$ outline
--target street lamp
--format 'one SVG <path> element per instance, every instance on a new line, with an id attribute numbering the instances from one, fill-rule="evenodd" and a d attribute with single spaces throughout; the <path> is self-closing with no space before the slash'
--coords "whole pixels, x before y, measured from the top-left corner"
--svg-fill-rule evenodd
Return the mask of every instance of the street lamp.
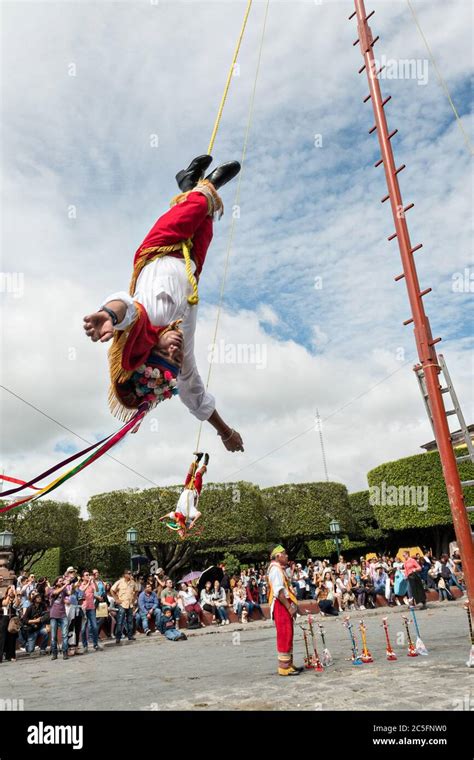
<path id="1" fill-rule="evenodd" d="M 138 533 L 135 528 L 130 528 L 126 534 L 126 539 L 130 549 L 130 568 L 133 572 L 133 546 L 137 543 L 138 539 Z"/>
<path id="2" fill-rule="evenodd" d="M 330 530 L 333 535 L 333 539 L 336 547 L 336 551 L 339 558 L 339 553 L 340 541 L 339 537 L 340 531 L 340 524 L 336 519 L 332 519 L 329 525 Z"/>
<path id="3" fill-rule="evenodd" d="M 4 597 L 1 589 L 9 586 L 14 577 L 14 573 L 8 569 L 12 552 L 12 548 L 14 536 L 12 532 L 6 530 L 0 533 L 0 598 Z"/>

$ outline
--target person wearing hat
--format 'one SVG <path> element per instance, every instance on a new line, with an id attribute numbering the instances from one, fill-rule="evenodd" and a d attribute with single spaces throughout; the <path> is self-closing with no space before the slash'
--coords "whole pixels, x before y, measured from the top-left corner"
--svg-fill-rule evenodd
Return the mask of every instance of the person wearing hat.
<path id="1" fill-rule="evenodd" d="M 197 285 L 213 235 L 213 220 L 223 215 L 223 203 L 217 191 L 240 172 L 240 163 L 232 161 L 217 167 L 203 180 L 204 174 L 213 159 L 209 155 L 198 157 L 176 177 L 181 193 L 172 199 L 170 209 L 158 219 L 136 251 L 129 293 L 122 291 L 109 295 L 98 311 L 84 317 L 84 330 L 93 342 L 106 342 L 113 338 L 109 359 L 111 384 L 109 398 L 111 412 L 123 420 L 129 420 L 138 408 L 150 409 L 163 400 L 178 394 L 193 416 L 202 421 L 206 420 L 214 427 L 228 452 L 243 451 L 242 439 L 238 432 L 228 426 L 217 412 L 214 398 L 206 389 L 197 369 L 194 353 L 194 337 L 196 328 L 198 295 Z"/>
<path id="2" fill-rule="evenodd" d="M 276 638 L 278 662 L 278 675 L 283 676 L 299 675 L 303 669 L 293 666 L 293 649 L 294 619 L 297 613 L 297 600 L 293 589 L 285 571 L 288 564 L 288 556 L 283 546 L 278 544 L 271 553 L 271 561 L 267 572 L 268 578 L 269 596 L 268 601 L 270 605 L 271 615 L 276 627 Z"/>

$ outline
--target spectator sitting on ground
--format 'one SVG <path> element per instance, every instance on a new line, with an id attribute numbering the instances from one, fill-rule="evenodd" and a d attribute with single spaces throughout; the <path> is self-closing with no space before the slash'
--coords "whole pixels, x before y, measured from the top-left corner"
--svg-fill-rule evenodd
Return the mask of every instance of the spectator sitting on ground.
<path id="1" fill-rule="evenodd" d="M 259 591 L 257 583 L 255 577 L 251 577 L 247 586 L 246 591 L 246 599 L 248 606 L 248 615 L 250 616 L 255 608 L 259 613 L 261 618 L 265 618 L 263 612 L 259 602 Z"/>
<path id="2" fill-rule="evenodd" d="M 249 605 L 247 599 L 247 594 L 246 589 L 243 584 L 242 580 L 239 580 L 233 590 L 233 610 L 240 619 L 241 623 L 247 622 L 249 609 Z"/>
<path id="3" fill-rule="evenodd" d="M 170 607 L 165 607 L 160 622 L 159 630 L 166 638 L 172 641 L 181 640 L 186 640 L 186 635 L 176 627 L 176 619 L 174 618 L 173 611 Z"/>
<path id="4" fill-rule="evenodd" d="M 216 579 L 214 583 L 212 595 L 212 602 L 214 603 L 217 613 L 221 620 L 221 625 L 225 625 L 229 624 L 228 614 L 226 609 L 228 605 L 226 595 L 224 589 L 220 587 L 220 582 Z"/>
<path id="5" fill-rule="evenodd" d="M 197 614 L 201 628 L 205 626 L 202 619 L 202 608 L 198 602 L 196 593 L 191 585 L 184 582 L 180 584 L 180 590 L 178 593 L 179 598 L 181 601 L 183 608 L 187 613 L 194 612 Z"/>
<path id="6" fill-rule="evenodd" d="M 143 633 L 148 636 L 152 633 L 148 622 L 153 619 L 155 624 L 155 628 L 158 632 L 162 614 L 157 595 L 152 589 L 151 583 L 147 583 L 144 590 L 138 595 L 138 610 L 136 614 L 136 618 L 137 624 L 141 623 Z"/>
<path id="7" fill-rule="evenodd" d="M 170 609 L 173 617 L 176 623 L 176 628 L 179 629 L 179 619 L 181 614 L 181 610 L 178 601 L 178 593 L 174 588 L 173 581 L 169 578 L 165 582 L 165 587 L 161 593 L 161 600 L 162 610 L 164 613 L 166 609 Z"/>

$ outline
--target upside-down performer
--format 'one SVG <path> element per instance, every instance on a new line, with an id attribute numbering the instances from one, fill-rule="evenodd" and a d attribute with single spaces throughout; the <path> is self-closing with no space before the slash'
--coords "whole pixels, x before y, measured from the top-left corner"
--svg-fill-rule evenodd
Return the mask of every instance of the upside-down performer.
<path id="1" fill-rule="evenodd" d="M 206 178 L 202 179 L 212 160 L 212 156 L 204 155 L 193 160 L 188 168 L 179 172 L 176 178 L 182 192 L 172 200 L 170 209 L 158 219 L 136 252 L 129 294 L 123 291 L 111 294 L 98 311 L 84 318 L 84 330 L 93 342 L 113 340 L 109 353 L 111 384 L 109 400 L 112 413 L 124 420 L 128 419 L 140 408 L 151 408 L 161 401 L 179 393 L 181 400 L 198 420 L 206 420 L 214 427 L 228 451 L 244 451 L 241 436 L 226 424 L 217 412 L 214 397 L 207 392 L 197 369 L 194 353 L 194 339 L 197 315 L 197 285 L 213 234 L 213 220 L 222 216 L 223 206 L 218 190 L 239 173 L 240 165 L 236 160 L 217 167 Z"/>
<path id="2" fill-rule="evenodd" d="M 288 565 L 288 556 L 283 546 L 279 545 L 271 552 L 271 561 L 267 572 L 269 588 L 269 600 L 271 615 L 276 625 L 276 637 L 278 661 L 278 675 L 283 676 L 299 675 L 305 668 L 293 666 L 293 651 L 294 619 L 297 613 L 297 600 L 285 570 Z"/>
<path id="3" fill-rule="evenodd" d="M 207 470 L 207 466 L 209 462 L 209 453 L 204 455 L 203 465 L 198 469 L 198 466 L 204 454 L 199 451 L 190 466 L 185 481 L 184 488 L 179 498 L 175 511 L 165 514 L 160 520 L 170 519 L 176 526 L 178 530 L 178 534 L 181 538 L 185 538 L 187 532 L 193 529 L 202 514 L 198 509 L 198 505 L 203 483 L 202 479 L 204 474 Z M 174 528 L 174 526 L 168 526 Z"/>

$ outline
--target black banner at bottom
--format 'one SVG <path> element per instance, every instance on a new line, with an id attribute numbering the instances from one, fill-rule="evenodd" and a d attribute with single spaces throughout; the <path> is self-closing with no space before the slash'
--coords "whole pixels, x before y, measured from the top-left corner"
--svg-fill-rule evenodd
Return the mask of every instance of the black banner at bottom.
<path id="1" fill-rule="evenodd" d="M 331 754 L 341 755 L 341 751 L 362 752 L 371 757 L 397 757 L 442 758 L 455 756 L 457 760 L 473 760 L 472 737 L 473 715 L 469 709 L 445 713 L 424 711 L 414 712 L 334 712 L 318 711 L 270 712 L 222 711 L 212 714 L 208 711 L 178 712 L 166 711 L 144 712 L 102 711 L 26 712 L 16 709 L 12 701 L 11 709 L 3 710 L 1 718 L 0 760 L 16 760 L 20 757 L 66 756 L 94 758 L 106 752 L 135 753 L 169 749 L 174 752 L 189 748 L 193 737 L 201 737 L 197 743 L 202 745 L 205 726 L 214 726 L 219 737 L 240 737 L 239 747 L 258 744 L 260 739 L 263 746 L 276 748 L 279 735 L 295 742 L 294 749 L 299 751 L 309 747 L 331 749 Z M 212 742 L 206 751 L 221 744 L 219 739 L 217 745 Z M 221 746 L 224 753 L 227 740 Z"/>

